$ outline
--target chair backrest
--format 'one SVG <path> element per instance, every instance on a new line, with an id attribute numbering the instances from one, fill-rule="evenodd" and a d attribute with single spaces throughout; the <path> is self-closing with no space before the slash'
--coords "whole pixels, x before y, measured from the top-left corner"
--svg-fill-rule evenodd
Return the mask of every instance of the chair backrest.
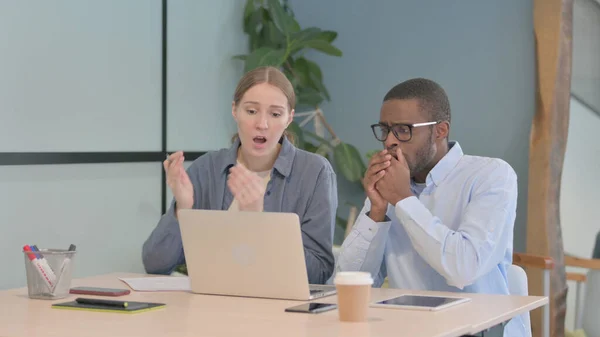
<path id="1" fill-rule="evenodd" d="M 524 296 L 528 296 L 528 282 L 527 275 L 523 268 L 519 266 L 513 264 L 509 266 L 507 271 L 508 285 L 509 291 L 511 295 Z M 531 337 L 531 325 L 529 311 L 521 315 L 523 322 L 525 326 L 525 330 L 527 333 L 526 337 Z"/>
<path id="2" fill-rule="evenodd" d="M 526 273 L 522 267 L 513 264 L 509 266 L 507 271 L 509 291 L 511 295 L 528 296 L 528 282 Z"/>
<path id="3" fill-rule="evenodd" d="M 593 251 L 592 256 L 593 259 L 600 259 L 600 233 L 599 231 L 596 237 L 595 244 Z"/>
<path id="4" fill-rule="evenodd" d="M 584 291 L 585 295 L 583 300 L 582 321 L 582 327 L 587 336 L 593 337 L 594 336 L 600 336 L 600 321 L 598 318 L 598 310 L 600 306 L 600 270 L 589 270 L 587 274 L 587 279 L 585 283 Z"/>

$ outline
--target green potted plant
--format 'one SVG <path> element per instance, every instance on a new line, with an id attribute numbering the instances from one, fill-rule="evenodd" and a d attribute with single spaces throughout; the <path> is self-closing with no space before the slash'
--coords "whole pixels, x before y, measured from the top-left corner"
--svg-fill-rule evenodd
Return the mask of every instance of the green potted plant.
<path id="1" fill-rule="evenodd" d="M 243 28 L 248 37 L 249 50 L 247 54 L 233 56 L 244 62 L 244 71 L 249 71 L 260 66 L 275 66 L 282 70 L 291 82 L 297 95 L 296 117 L 305 119 L 301 122 L 293 122 L 288 129 L 296 137 L 296 146 L 305 150 L 325 156 L 332 164 L 337 173 L 350 182 L 360 184 L 366 168 L 365 162 L 356 147 L 340 140 L 326 120 L 320 105 L 331 98 L 323 82 L 323 75 L 318 64 L 308 59 L 305 54 L 309 50 L 315 50 L 334 57 L 341 57 L 343 52 L 332 44 L 337 37 L 337 33 L 315 27 L 301 28 L 286 0 L 246 0 L 243 18 Z M 348 222 L 353 223 L 352 215 L 349 220 L 338 216 L 335 243 L 339 245 L 344 238 Z M 314 132 L 305 127 L 312 121 Z M 356 214 L 356 205 L 352 205 L 355 209 L 350 212 Z"/>

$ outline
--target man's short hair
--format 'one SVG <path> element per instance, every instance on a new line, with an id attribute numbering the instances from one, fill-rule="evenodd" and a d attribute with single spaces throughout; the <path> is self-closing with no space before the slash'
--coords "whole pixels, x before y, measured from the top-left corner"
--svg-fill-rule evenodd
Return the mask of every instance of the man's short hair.
<path id="1" fill-rule="evenodd" d="M 431 80 L 420 78 L 414 78 L 398 84 L 388 91 L 384 98 L 384 102 L 389 100 L 398 99 L 402 100 L 407 99 L 418 99 L 421 110 L 426 111 L 431 119 L 431 121 L 446 121 L 450 122 L 451 118 L 451 113 L 449 100 L 443 88 L 437 83 Z"/>

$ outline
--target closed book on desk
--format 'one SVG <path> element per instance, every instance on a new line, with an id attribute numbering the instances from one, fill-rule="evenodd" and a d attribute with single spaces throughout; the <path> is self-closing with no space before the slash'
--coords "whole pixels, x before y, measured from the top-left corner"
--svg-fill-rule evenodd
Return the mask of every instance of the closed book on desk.
<path id="1" fill-rule="evenodd" d="M 96 304 L 79 303 L 76 301 L 67 302 L 54 304 L 53 303 L 52 308 L 58 309 L 81 310 L 91 311 L 106 312 L 112 312 L 130 314 L 144 312 L 156 309 L 160 309 L 166 305 L 163 303 L 157 303 L 143 302 L 127 301 L 127 307 L 106 306 L 108 305 Z"/>

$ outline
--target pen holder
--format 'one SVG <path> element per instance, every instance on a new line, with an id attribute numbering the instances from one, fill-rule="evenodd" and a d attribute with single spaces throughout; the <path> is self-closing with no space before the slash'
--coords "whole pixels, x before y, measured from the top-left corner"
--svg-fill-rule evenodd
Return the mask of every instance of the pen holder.
<path id="1" fill-rule="evenodd" d="M 64 298 L 68 296 L 70 291 L 73 265 L 73 261 L 76 251 L 63 250 L 57 249 L 41 249 L 38 251 L 23 251 L 24 257 L 28 291 L 29 298 L 36 299 L 47 299 L 51 300 Z"/>

